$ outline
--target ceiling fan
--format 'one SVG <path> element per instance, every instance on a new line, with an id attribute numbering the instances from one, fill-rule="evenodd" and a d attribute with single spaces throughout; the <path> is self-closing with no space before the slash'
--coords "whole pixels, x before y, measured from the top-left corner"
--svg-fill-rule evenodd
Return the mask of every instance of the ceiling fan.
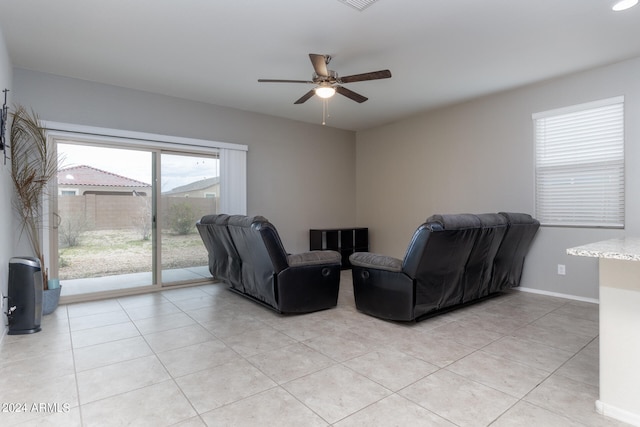
<path id="1" fill-rule="evenodd" d="M 296 104 L 301 104 L 310 99 L 313 95 L 317 95 L 322 98 L 331 98 L 336 92 L 359 103 L 365 102 L 368 98 L 344 87 L 342 84 L 364 81 L 390 78 L 392 73 L 388 70 L 383 70 L 341 77 L 334 71 L 327 68 L 332 58 L 330 55 L 309 54 L 310 59 L 315 72 L 312 76 L 312 80 L 289 80 L 267 79 L 258 79 L 258 82 L 295 83 L 315 84 L 316 86 L 293 103 Z"/>

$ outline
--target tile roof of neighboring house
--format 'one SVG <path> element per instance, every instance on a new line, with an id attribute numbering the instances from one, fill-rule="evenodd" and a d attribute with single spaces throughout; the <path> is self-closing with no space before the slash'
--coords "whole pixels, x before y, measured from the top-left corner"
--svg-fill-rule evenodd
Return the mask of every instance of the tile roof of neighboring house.
<path id="1" fill-rule="evenodd" d="M 79 165 L 58 170 L 58 185 L 77 186 L 93 186 L 116 187 L 151 187 L 151 184 L 146 183 L 92 167 L 84 165 Z"/>
<path id="2" fill-rule="evenodd" d="M 177 193 L 183 193 L 189 191 L 195 191 L 205 189 L 219 183 L 220 179 L 219 177 L 213 177 L 196 181 L 182 186 L 176 187 L 168 191 L 161 193 L 165 195 Z"/>

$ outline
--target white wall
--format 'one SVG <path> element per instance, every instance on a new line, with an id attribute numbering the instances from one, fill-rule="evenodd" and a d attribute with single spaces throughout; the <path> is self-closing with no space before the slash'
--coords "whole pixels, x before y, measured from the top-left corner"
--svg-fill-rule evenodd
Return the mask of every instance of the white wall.
<path id="1" fill-rule="evenodd" d="M 355 133 L 317 125 L 313 125 L 155 94 L 21 69 L 14 69 L 15 100 L 25 106 L 32 108 L 45 120 L 203 139 L 248 145 L 247 165 L 248 169 L 248 215 L 260 214 L 271 220 L 278 229 L 286 249 L 290 252 L 301 252 L 309 249 L 308 229 L 320 227 L 351 226 L 355 223 Z"/>
<path id="2" fill-rule="evenodd" d="M 640 235 L 640 104 L 640 58 L 506 92 L 426 113 L 389 125 L 357 133 L 356 166 L 357 224 L 370 227 L 371 250 L 401 258 L 416 227 L 432 214 L 445 213 L 515 211 L 534 214 L 534 174 L 532 113 L 620 95 L 625 95 L 626 144 L 626 230 L 612 230 L 544 227 L 540 229 L 526 262 L 521 286 L 587 298 L 598 299 L 597 260 L 566 256 L 566 248 L 590 242 L 628 235 Z M 566 276 L 557 276 L 557 264 L 566 264 Z"/>
<path id="3" fill-rule="evenodd" d="M 0 212 L 3 216 L 0 220 L 0 292 L 3 296 L 7 294 L 8 280 L 8 264 L 9 260 L 13 255 L 13 244 L 14 238 L 13 231 L 14 227 L 13 220 L 13 213 L 11 207 L 11 200 L 13 189 L 10 177 L 10 166 L 8 162 L 5 166 L 3 154 L 0 151 L 0 207 Z M 7 89 L 12 90 L 12 68 L 2 32 L 0 27 L 0 90 Z M 3 313 L 0 317 L 2 324 L 0 327 L 0 338 L 4 334 L 6 321 L 6 317 Z M 4 94 L 0 91 L 0 109 L 4 101 Z M 11 91 L 8 95 L 8 103 L 10 106 Z M 8 131 L 6 135 L 8 139 Z"/>

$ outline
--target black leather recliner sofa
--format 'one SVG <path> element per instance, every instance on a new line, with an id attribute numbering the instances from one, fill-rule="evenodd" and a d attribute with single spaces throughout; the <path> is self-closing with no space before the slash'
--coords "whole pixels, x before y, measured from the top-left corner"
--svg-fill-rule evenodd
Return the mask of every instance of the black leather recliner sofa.
<path id="1" fill-rule="evenodd" d="M 334 251 L 316 251 L 297 254 L 287 254 L 275 228 L 265 217 L 220 214 L 203 216 L 196 225 L 209 255 L 209 269 L 213 277 L 228 284 L 231 290 L 263 304 L 281 313 L 305 313 L 330 308 L 336 306 L 339 288 L 341 257 L 339 253 Z"/>
<path id="2" fill-rule="evenodd" d="M 525 257 L 539 226 L 539 222 L 527 214 L 512 213 L 480 214 L 434 215 L 416 229 L 403 260 L 367 252 L 354 253 L 350 257 L 356 306 L 361 312 L 384 319 L 402 321 L 421 320 L 434 314 L 465 304 L 473 302 L 511 287 L 519 286 Z"/>

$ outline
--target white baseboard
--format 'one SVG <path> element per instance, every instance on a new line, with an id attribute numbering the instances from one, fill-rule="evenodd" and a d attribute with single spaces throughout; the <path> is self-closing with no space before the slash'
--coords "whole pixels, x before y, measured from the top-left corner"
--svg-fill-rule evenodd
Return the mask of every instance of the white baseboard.
<path id="1" fill-rule="evenodd" d="M 599 304 L 599 299 L 581 297 L 573 295 L 559 293 L 536 289 L 523 287 L 516 287 L 512 290 L 519 290 L 519 291 L 532 293 L 561 298 L 567 299 L 584 302 Z"/>
<path id="2" fill-rule="evenodd" d="M 609 404 L 603 402 L 599 400 L 595 401 L 596 410 L 598 413 L 603 415 L 629 424 L 635 426 L 640 426 L 640 414 L 630 412 L 626 410 L 618 408 Z"/>

